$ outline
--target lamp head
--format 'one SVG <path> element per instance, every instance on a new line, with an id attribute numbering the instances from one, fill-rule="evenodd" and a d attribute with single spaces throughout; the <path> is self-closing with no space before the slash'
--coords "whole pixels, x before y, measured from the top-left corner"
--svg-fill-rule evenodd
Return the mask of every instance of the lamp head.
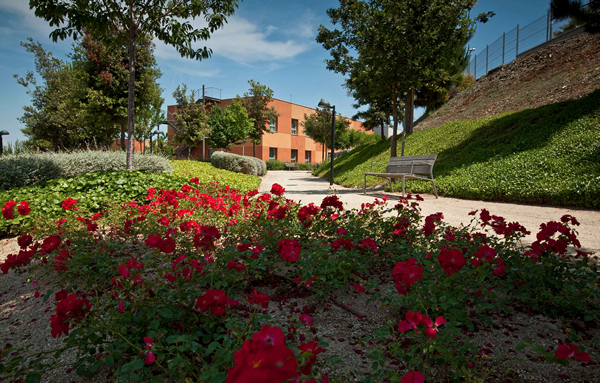
<path id="1" fill-rule="evenodd" d="M 476 50 L 476 48 L 471 48 L 470 47 L 469 52 L 472 52 Z"/>
<path id="2" fill-rule="evenodd" d="M 9 135 L 9 132 L 5 130 L 1 130 L 3 131 L 0 131 L 0 136 L 7 135 Z"/>
<path id="3" fill-rule="evenodd" d="M 327 109 L 331 108 L 331 106 L 329 102 L 323 99 L 321 99 L 318 105 L 319 107 L 323 108 L 327 108 Z"/>

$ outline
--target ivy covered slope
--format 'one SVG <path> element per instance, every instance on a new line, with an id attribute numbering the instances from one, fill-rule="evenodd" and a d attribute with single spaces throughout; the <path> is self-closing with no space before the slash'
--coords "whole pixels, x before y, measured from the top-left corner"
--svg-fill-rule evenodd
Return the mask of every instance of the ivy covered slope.
<path id="1" fill-rule="evenodd" d="M 65 199 L 70 198 L 78 201 L 78 206 L 81 214 L 101 212 L 111 204 L 132 201 L 143 202 L 149 188 L 174 190 L 191 181 L 199 186 L 219 181 L 221 187 L 227 186 L 245 193 L 258 187 L 261 181 L 259 177 L 240 174 L 214 168 L 209 164 L 192 161 L 172 161 L 173 174 L 160 173 L 160 174 L 145 173 L 137 171 L 129 172 L 125 171 L 117 172 L 97 172 L 69 178 L 64 178 L 38 182 L 30 186 L 20 187 L 0 192 L 0 202 L 2 206 L 8 201 L 12 200 L 18 203 L 22 201 L 28 201 L 31 206 L 31 214 L 25 216 L 17 215 L 14 220 L 0 220 L 0 236 L 16 232 L 20 224 L 25 228 L 31 228 L 41 217 L 48 218 L 61 218 L 64 214 L 62 204 Z"/>
<path id="2" fill-rule="evenodd" d="M 537 108 L 469 121 L 451 122 L 439 127 L 416 132 L 407 137 L 405 155 L 439 154 L 434 169 L 434 175 L 439 194 L 446 196 L 474 199 L 575 206 L 600 208 L 600 90 L 581 99 L 553 104 Z M 335 182 L 347 187 L 363 187 L 363 174 L 370 171 L 372 161 L 387 163 L 390 157 L 389 140 L 375 144 L 361 146 L 335 160 Z M 407 181 L 407 191 L 414 193 L 432 193 L 431 183 L 419 181 Z M 314 173 L 322 177 L 329 177 L 329 166 L 326 162 Z M 385 181 L 381 178 L 367 177 L 368 187 Z M 384 171 L 384 166 L 375 164 L 374 171 Z"/>

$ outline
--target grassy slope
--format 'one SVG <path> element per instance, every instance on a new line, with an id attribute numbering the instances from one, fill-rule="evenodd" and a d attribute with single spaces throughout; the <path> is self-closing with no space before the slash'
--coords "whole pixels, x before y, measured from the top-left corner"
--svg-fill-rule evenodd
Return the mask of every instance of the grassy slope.
<path id="1" fill-rule="evenodd" d="M 461 198 L 577 206 L 600 208 L 600 90 L 579 100 L 563 102 L 477 120 L 451 122 L 439 127 L 416 132 L 407 137 L 405 155 L 438 154 L 438 160 L 434 168 L 434 175 L 438 192 L 442 195 Z M 389 140 L 381 143 L 359 147 L 336 160 L 335 171 L 335 182 L 347 187 L 363 187 L 363 173 L 368 172 L 373 161 L 386 163 L 390 159 Z M 431 184 L 423 181 L 407 182 L 407 191 L 415 193 L 432 193 Z M 325 163 L 314 173 L 322 177 L 329 177 L 329 166 Z M 385 182 L 382 178 L 367 177 L 367 186 Z M 374 171 L 383 171 L 384 167 L 376 165 Z"/>
<path id="2" fill-rule="evenodd" d="M 184 177 L 190 179 L 194 177 L 198 177 L 201 184 L 209 183 L 214 181 L 218 181 L 222 184 L 227 185 L 244 193 L 258 188 L 261 181 L 260 177 L 232 172 L 225 170 L 215 168 L 209 163 L 197 161 L 174 160 L 170 162 L 174 175 Z"/>

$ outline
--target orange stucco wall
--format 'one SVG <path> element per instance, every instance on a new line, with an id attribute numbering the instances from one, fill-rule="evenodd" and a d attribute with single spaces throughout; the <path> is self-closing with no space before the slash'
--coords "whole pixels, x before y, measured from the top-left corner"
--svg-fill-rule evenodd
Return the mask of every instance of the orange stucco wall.
<path id="1" fill-rule="evenodd" d="M 304 121 L 304 115 L 312 115 L 315 111 L 315 109 L 288 102 L 282 100 L 274 99 L 268 106 L 276 109 L 279 114 L 276 123 L 276 133 L 265 133 L 262 138 L 261 144 L 256 146 L 255 151 L 255 157 L 259 158 L 265 161 L 269 160 L 270 148 L 276 148 L 277 152 L 277 160 L 288 162 L 292 162 L 291 157 L 293 149 L 297 150 L 297 162 L 305 162 L 305 155 L 306 151 L 310 151 L 310 163 L 317 163 L 322 161 L 323 153 L 323 145 L 317 143 L 304 135 L 302 124 Z M 236 154 L 251 156 L 253 155 L 253 145 L 248 141 L 245 146 L 241 145 L 232 146 L 229 151 Z M 351 120 L 350 128 L 354 130 L 364 130 L 360 121 Z M 192 157 L 197 158 L 202 158 L 202 146 L 192 149 Z M 173 113 L 177 110 L 177 106 L 168 106 L 168 120 L 174 121 Z M 297 135 L 291 135 L 292 125 L 292 119 L 298 120 Z M 234 99 L 227 99 L 219 101 L 219 105 L 224 108 L 232 103 Z M 169 141 L 176 134 L 173 128 L 169 127 L 168 131 Z M 205 158 L 208 158 L 209 148 L 210 145 L 207 139 Z"/>

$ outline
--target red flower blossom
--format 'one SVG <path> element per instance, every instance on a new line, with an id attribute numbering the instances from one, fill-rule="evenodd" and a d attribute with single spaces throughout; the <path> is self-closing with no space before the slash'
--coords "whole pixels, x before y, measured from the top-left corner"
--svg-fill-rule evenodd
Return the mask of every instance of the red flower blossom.
<path id="1" fill-rule="evenodd" d="M 278 250 L 283 260 L 289 262 L 293 262 L 297 261 L 301 251 L 301 246 L 299 242 L 295 239 L 284 239 L 278 242 L 277 241 Z"/>
<path id="2" fill-rule="evenodd" d="M 229 261 L 227 265 L 228 270 L 236 269 L 239 272 L 245 269 L 247 267 L 242 264 L 239 264 L 234 261 Z"/>
<path id="3" fill-rule="evenodd" d="M 145 241 L 146 244 L 151 248 L 158 248 L 159 245 L 162 239 L 160 234 L 150 234 L 146 240 Z"/>
<path id="4" fill-rule="evenodd" d="M 450 249 L 448 250 L 443 250 L 438 257 L 439 262 L 444 271 L 447 275 L 451 275 L 459 271 L 463 268 L 466 263 L 466 259 L 461 251 L 457 249 Z"/>
<path id="5" fill-rule="evenodd" d="M 256 304 L 260 304 L 264 309 L 268 308 L 268 302 L 272 299 L 267 295 L 263 293 L 258 293 L 255 288 L 255 291 L 250 295 L 246 295 L 247 300 L 248 299 L 249 303 Z"/>
<path id="6" fill-rule="evenodd" d="M 402 377 L 400 383 L 424 383 L 425 381 L 425 376 L 421 373 L 418 371 L 411 371 Z"/>
<path id="7" fill-rule="evenodd" d="M 16 205 L 16 202 L 12 200 L 8 200 L 4 205 L 2 209 L 2 214 L 5 219 L 10 220 L 14 219 L 13 210 L 13 209 Z"/>
<path id="8" fill-rule="evenodd" d="M 200 226 L 199 233 L 194 236 L 194 245 L 204 251 L 209 251 L 215 247 L 215 241 L 221 238 L 219 231 L 216 227 L 212 226 Z"/>
<path id="9" fill-rule="evenodd" d="M 332 207 L 337 210 L 342 211 L 343 209 L 343 204 L 339 199 L 338 197 L 334 195 L 335 196 L 329 196 L 324 198 L 321 204 L 321 208 L 324 209 L 328 207 Z"/>
<path id="10" fill-rule="evenodd" d="M 158 245 L 158 249 L 159 248 L 161 252 L 169 254 L 174 252 L 176 245 L 174 240 L 170 237 L 166 237 L 160 241 Z"/>
<path id="11" fill-rule="evenodd" d="M 579 349 L 578 346 L 568 343 L 566 344 L 561 344 L 555 352 L 555 356 L 560 359 L 566 360 L 572 357 L 577 360 L 584 362 L 590 362 L 590 357 L 589 353 L 585 352 L 578 352 Z"/>
<path id="12" fill-rule="evenodd" d="M 341 247 L 345 250 L 350 250 L 354 247 L 353 243 L 349 240 L 345 238 L 338 238 L 337 240 L 333 242 L 330 246 L 335 251 L 339 250 L 340 246 Z"/>
<path id="13" fill-rule="evenodd" d="M 415 282 L 422 279 L 422 274 L 423 268 L 417 263 L 415 258 L 411 258 L 406 261 L 397 263 L 393 270 L 393 276 L 395 283 L 396 288 L 401 295 L 406 295 L 406 293 Z"/>
<path id="14" fill-rule="evenodd" d="M 170 219 L 167 217 L 164 216 L 158 219 L 158 223 L 164 226 L 168 226 L 170 223 Z"/>
<path id="15" fill-rule="evenodd" d="M 311 341 L 306 343 L 300 344 L 297 348 L 303 353 L 307 353 L 311 354 L 307 358 L 303 360 L 303 364 L 301 368 L 301 372 L 305 375 L 309 375 L 311 370 L 312 365 L 316 364 L 316 356 L 324 351 L 321 347 L 318 347 L 318 342 L 314 341 Z"/>
<path id="16" fill-rule="evenodd" d="M 32 236 L 28 234 L 23 234 L 25 235 L 20 236 L 17 241 L 18 244 L 21 249 L 24 249 L 32 243 L 33 239 L 33 237 Z"/>
<path id="17" fill-rule="evenodd" d="M 301 314 L 299 318 L 302 323 L 306 326 L 308 326 L 312 325 L 312 319 L 310 316 L 306 314 Z"/>
<path id="18" fill-rule="evenodd" d="M 367 238 L 361 239 L 363 240 L 358 241 L 358 244 L 361 248 L 361 253 L 365 251 L 371 251 L 375 254 L 378 254 L 378 247 L 376 243 L 373 239 Z"/>
<path id="19" fill-rule="evenodd" d="M 271 190 L 271 194 L 273 194 L 277 196 L 281 196 L 285 193 L 285 189 L 280 185 L 276 183 L 274 185 L 273 183 Z"/>
<path id="20" fill-rule="evenodd" d="M 398 330 L 401 332 L 405 332 L 410 330 L 411 328 L 414 329 L 415 334 L 417 334 L 417 326 L 420 324 L 423 317 L 419 312 L 408 311 L 406 315 L 406 321 L 400 321 L 398 324 Z"/>
<path id="21" fill-rule="evenodd" d="M 441 221 L 444 217 L 443 218 L 443 214 L 438 212 L 439 213 L 432 214 L 426 217 L 424 226 L 422 230 L 426 237 L 428 237 L 432 235 L 435 230 L 437 224 L 441 223 Z"/>
<path id="22" fill-rule="evenodd" d="M 424 329 L 424 334 L 428 337 L 432 339 L 434 339 L 437 335 L 439 325 L 440 326 L 447 322 L 442 316 L 437 317 L 433 323 L 432 324 L 432 320 L 427 316 L 424 316 L 421 321 L 421 324 L 428 327 L 428 328 Z"/>
<path id="23" fill-rule="evenodd" d="M 357 293 L 363 293 L 365 291 L 365 287 L 359 284 L 353 284 L 353 286 Z"/>
<path id="24" fill-rule="evenodd" d="M 237 301 L 231 299 L 227 296 L 225 292 L 215 289 L 209 289 L 201 296 L 197 298 L 196 304 L 196 308 L 198 308 L 203 312 L 204 312 L 210 309 L 215 316 L 219 316 L 224 314 L 226 310 L 226 306 L 233 306 L 237 304 Z"/>
<path id="25" fill-rule="evenodd" d="M 69 197 L 62 202 L 62 205 L 63 209 L 67 210 L 71 210 L 74 209 L 74 205 L 79 202 L 78 201 Z"/>
<path id="26" fill-rule="evenodd" d="M 30 212 L 31 210 L 29 206 L 29 203 L 25 201 L 21 201 L 18 207 L 17 208 L 18 211 L 21 216 L 27 216 Z"/>
<path id="27" fill-rule="evenodd" d="M 58 248 L 61 242 L 61 238 L 59 236 L 53 235 L 55 236 L 50 236 L 44 239 L 43 243 L 42 244 L 42 251 L 47 254 L 53 251 Z"/>
<path id="28" fill-rule="evenodd" d="M 298 213 L 298 219 L 302 222 L 305 227 L 309 227 L 312 220 L 314 216 L 315 216 L 319 213 L 321 209 L 317 206 L 316 206 L 312 203 L 309 204 L 309 205 L 301 207 Z"/>
<path id="29" fill-rule="evenodd" d="M 88 300 L 84 298 L 77 298 L 77 295 L 74 293 L 67 296 L 58 302 L 56 309 L 56 314 L 50 318 L 51 324 L 51 335 L 55 338 L 63 334 L 68 335 L 69 331 L 69 320 L 74 320 L 79 321 L 83 319 L 91 307 L 91 306 Z"/>
<path id="30" fill-rule="evenodd" d="M 285 341 L 285 336 L 279 328 L 275 327 L 263 326 L 260 332 L 253 334 L 252 339 L 244 342 L 241 349 L 237 350 L 234 355 L 235 366 L 228 370 L 226 383 L 278 383 L 287 381 L 298 377 L 298 364 L 293 351 L 286 346 Z"/>

